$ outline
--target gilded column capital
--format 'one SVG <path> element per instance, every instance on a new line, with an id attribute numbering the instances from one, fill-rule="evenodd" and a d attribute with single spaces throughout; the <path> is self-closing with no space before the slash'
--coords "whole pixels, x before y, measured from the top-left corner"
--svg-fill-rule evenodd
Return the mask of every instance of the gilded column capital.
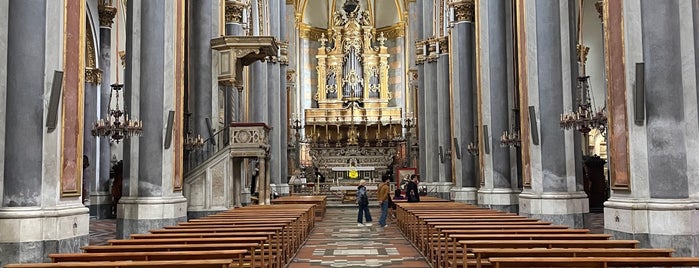
<path id="1" fill-rule="evenodd" d="M 454 19 L 456 22 L 460 22 L 464 21 L 469 22 L 474 22 L 474 6 L 475 8 L 474 0 L 454 0 L 449 4 L 454 10 Z"/>
<path id="2" fill-rule="evenodd" d="M 111 6 L 103 4 L 101 0 L 98 6 L 98 12 L 100 24 L 101 27 L 104 27 L 111 28 L 114 19 L 117 12 L 117 11 L 116 7 Z"/>
<path id="3" fill-rule="evenodd" d="M 415 42 L 416 60 L 416 65 L 420 65 L 424 63 L 426 59 L 426 49 L 427 41 L 425 40 L 419 40 Z"/>
<path id="4" fill-rule="evenodd" d="M 436 43 L 437 41 L 438 49 L 437 53 L 442 54 L 449 54 L 449 41 L 448 36 L 442 36 L 444 37 L 437 38 Z"/>
<path id="5" fill-rule="evenodd" d="M 438 45 L 439 47 L 439 43 L 438 39 L 433 37 L 434 38 L 427 39 L 427 55 L 426 59 L 427 63 L 436 62 L 439 57 L 439 51 Z"/>
<path id="6" fill-rule="evenodd" d="M 232 1 L 228 0 L 227 2 L 226 0 L 225 13 L 225 17 L 226 23 L 243 23 L 243 10 L 247 8 L 247 3 L 245 3 L 241 1 Z"/>
<path id="7" fill-rule="evenodd" d="M 288 50 L 289 42 L 287 41 L 283 41 L 285 42 L 277 42 L 277 44 L 279 47 L 279 58 L 278 60 L 280 64 L 284 65 L 288 65 L 289 62 L 288 57 Z"/>
<path id="8" fill-rule="evenodd" d="M 97 68 L 92 68 L 89 67 L 85 68 L 85 81 L 86 83 L 90 83 L 96 85 L 96 84 L 100 84 L 102 80 L 102 70 Z"/>
<path id="9" fill-rule="evenodd" d="M 576 49 L 577 59 L 579 63 L 585 64 L 587 60 L 587 56 L 590 49 L 590 48 L 582 44 L 577 44 Z"/>
<path id="10" fill-rule="evenodd" d="M 597 13 L 598 11 L 598 16 L 601 21 L 603 21 L 603 12 L 604 2 L 601 0 L 600 0 L 595 3 L 595 6 Z"/>

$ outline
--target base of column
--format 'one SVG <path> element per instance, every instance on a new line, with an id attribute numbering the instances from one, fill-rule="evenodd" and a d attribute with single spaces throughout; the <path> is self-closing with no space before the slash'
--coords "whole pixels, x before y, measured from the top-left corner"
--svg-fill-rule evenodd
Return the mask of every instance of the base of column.
<path id="1" fill-rule="evenodd" d="M 90 216 L 96 219 L 114 219 L 116 215 L 112 211 L 112 197 L 110 193 L 106 192 L 90 192 L 89 213 Z"/>
<path id="2" fill-rule="evenodd" d="M 425 186 L 428 196 L 432 196 L 444 199 L 450 199 L 450 190 L 454 184 L 450 182 L 420 182 L 418 186 L 419 190 Z"/>
<path id="3" fill-rule="evenodd" d="M 89 210 L 80 204 L 76 206 L 56 208 L 0 208 L 0 267 L 12 263 L 49 262 L 48 254 L 55 253 L 71 253 L 80 252 L 80 248 L 89 244 Z"/>
<path id="4" fill-rule="evenodd" d="M 528 192 L 524 192 L 519 195 L 519 215 L 540 219 L 544 221 L 549 221 L 558 225 L 565 225 L 574 228 L 584 228 L 584 223 L 585 215 L 589 213 L 589 202 L 587 196 L 584 192 L 560 193 L 552 193 L 536 194 Z"/>
<path id="5" fill-rule="evenodd" d="M 187 220 L 187 200 L 180 196 L 178 197 L 122 197 L 119 202 L 117 209 L 116 237 L 120 239 L 128 238 L 132 234 L 148 233 L 149 230 L 155 229 L 159 229 L 165 226 L 170 226 Z"/>
<path id="6" fill-rule="evenodd" d="M 641 248 L 671 248 L 675 250 L 672 256 L 699 256 L 699 229 L 695 228 L 699 225 L 699 201 L 677 199 L 667 200 L 635 200 L 611 199 L 604 203 L 604 217 L 605 233 L 612 234 L 615 239 L 632 239 L 639 240 Z"/>
<path id="7" fill-rule="evenodd" d="M 289 196 L 290 194 L 290 188 L 289 184 L 283 183 L 285 184 L 270 184 L 271 191 L 275 192 L 281 196 Z"/>
<path id="8" fill-rule="evenodd" d="M 245 188 L 241 191 L 240 196 L 241 207 L 242 206 L 247 206 L 251 204 L 252 200 L 251 198 L 252 196 L 250 192 L 250 188 Z"/>
<path id="9" fill-rule="evenodd" d="M 478 205 L 501 211 L 507 212 L 518 213 L 519 211 L 519 197 L 520 192 L 509 188 L 501 188 L 485 189 L 481 188 L 483 189 L 478 190 Z"/>
<path id="10" fill-rule="evenodd" d="M 455 201 L 455 202 L 471 204 L 477 204 L 477 193 L 478 189 L 473 187 L 467 187 L 457 188 L 455 187 L 450 190 L 450 198 L 448 199 Z"/>

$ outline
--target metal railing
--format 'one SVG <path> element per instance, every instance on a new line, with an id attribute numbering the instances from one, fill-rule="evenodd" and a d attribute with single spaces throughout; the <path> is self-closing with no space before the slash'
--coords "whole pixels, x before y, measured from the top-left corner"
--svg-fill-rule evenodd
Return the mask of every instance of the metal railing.
<path id="1" fill-rule="evenodd" d="M 195 149 L 191 150 L 186 150 L 184 154 L 184 173 L 186 174 L 194 169 L 228 146 L 230 142 L 230 131 L 228 127 L 226 127 L 214 133 L 212 137 L 210 137 L 204 141 L 204 145 L 200 148 Z"/>

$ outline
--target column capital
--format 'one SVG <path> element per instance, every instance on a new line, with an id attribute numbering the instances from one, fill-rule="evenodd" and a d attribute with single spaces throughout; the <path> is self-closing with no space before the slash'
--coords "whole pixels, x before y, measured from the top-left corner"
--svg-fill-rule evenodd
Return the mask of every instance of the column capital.
<path id="1" fill-rule="evenodd" d="M 604 2 L 601 0 L 600 0 L 595 3 L 595 6 L 597 13 L 598 11 L 598 16 L 601 21 L 603 21 L 603 16 Z"/>
<path id="2" fill-rule="evenodd" d="M 225 11 L 225 17 L 226 23 L 243 23 L 243 10 L 247 8 L 248 4 L 241 1 L 232 1 L 228 0 L 227 2 L 226 0 Z"/>
<path id="3" fill-rule="evenodd" d="M 279 47 L 279 55 L 280 55 L 278 60 L 280 64 L 284 65 L 288 65 L 289 61 L 288 56 L 288 50 L 289 42 L 287 41 L 278 41 L 277 44 Z"/>
<path id="4" fill-rule="evenodd" d="M 454 10 L 454 18 L 455 22 L 474 22 L 474 0 L 454 0 L 449 4 Z"/>
<path id="5" fill-rule="evenodd" d="M 100 84 L 102 80 L 102 70 L 98 68 L 93 68 L 87 67 L 85 70 L 85 82 L 93 84 Z"/>
<path id="6" fill-rule="evenodd" d="M 590 48 L 582 44 L 578 44 L 576 45 L 577 59 L 579 63 L 585 64 L 587 60 L 587 56 L 589 52 Z"/>
<path id="7" fill-rule="evenodd" d="M 416 62 L 416 64 L 419 65 L 423 64 L 426 60 L 426 52 L 427 40 L 419 40 L 415 42 Z"/>
<path id="8" fill-rule="evenodd" d="M 100 24 L 100 27 L 104 27 L 111 28 L 111 26 L 116 15 L 117 11 L 116 7 L 111 6 L 103 4 L 101 0 L 98 6 L 98 12 Z"/>

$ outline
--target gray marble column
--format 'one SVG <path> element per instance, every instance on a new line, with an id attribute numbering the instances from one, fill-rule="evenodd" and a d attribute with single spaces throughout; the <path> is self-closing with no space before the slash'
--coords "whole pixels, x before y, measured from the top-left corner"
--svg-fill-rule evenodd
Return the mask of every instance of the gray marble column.
<path id="1" fill-rule="evenodd" d="M 286 178 L 282 178 L 282 174 L 286 167 L 281 165 L 282 161 L 282 151 L 286 151 L 287 147 L 281 147 L 282 141 L 286 140 L 286 136 L 282 136 L 283 132 L 287 127 L 286 121 L 286 111 L 280 110 L 282 102 L 281 92 L 286 90 L 281 87 L 281 79 L 286 75 L 282 75 L 280 66 L 277 56 L 269 58 L 266 65 L 267 69 L 267 85 L 259 89 L 267 91 L 267 101 L 260 103 L 253 103 L 253 105 L 261 105 L 268 110 L 268 125 L 273 128 L 270 132 L 270 150 L 269 171 L 271 180 L 270 183 L 277 185 L 281 184 L 282 182 L 286 183 Z M 268 6 L 269 22 L 270 30 L 269 35 L 274 36 L 278 42 L 280 39 L 280 9 L 281 1 L 271 1 Z"/>
<path id="2" fill-rule="evenodd" d="M 243 11 L 248 5 L 238 1 L 226 0 L 225 15 L 225 34 L 228 36 L 241 36 L 245 35 L 244 26 L 246 22 L 243 19 Z M 239 122 L 243 120 L 243 115 L 244 109 L 240 106 L 244 103 L 241 101 L 243 97 L 245 88 L 225 87 L 224 91 L 226 95 L 220 97 L 225 97 L 226 101 L 226 109 L 225 107 L 226 116 L 224 116 L 226 123 L 234 121 Z"/>
<path id="3" fill-rule="evenodd" d="M 478 192 L 478 204 L 504 211 L 517 211 L 517 191 L 511 187 L 510 147 L 500 147 L 500 136 L 506 131 L 511 132 L 509 121 L 510 113 L 509 104 L 512 95 L 509 91 L 511 79 L 508 75 L 513 67 L 508 60 L 508 55 L 512 55 L 512 48 L 507 36 L 512 33 L 508 18 L 507 6 L 512 3 L 504 0 L 486 1 L 477 1 L 475 6 L 479 9 L 477 21 L 481 23 L 479 29 L 480 39 L 476 41 L 481 45 L 479 61 L 481 81 L 480 90 L 481 110 L 481 121 L 483 126 L 487 126 L 488 132 L 483 134 L 483 146 L 488 146 L 487 150 L 483 151 L 483 183 Z"/>
<path id="4" fill-rule="evenodd" d="M 45 1 L 14 1 L 9 4 L 7 23 L 7 80 L 5 124 L 12 127 L 5 128 L 4 173 L 2 207 L 24 207 L 41 206 L 42 166 L 42 149 L 44 126 L 43 121 L 45 110 L 42 99 L 35 96 L 44 96 L 44 79 L 37 79 L 45 76 L 44 70 L 46 18 Z M 47 75 L 49 80 L 53 77 L 52 73 Z M 25 34 L 29 32 L 37 33 L 31 35 Z"/>
<path id="5" fill-rule="evenodd" d="M 93 124 L 97 121 L 98 110 L 99 86 L 98 81 L 85 83 L 84 93 L 83 128 L 83 155 L 87 157 L 88 166 L 83 168 L 82 181 L 82 197 L 83 203 L 89 207 L 91 207 L 90 193 L 96 190 L 96 184 L 98 181 L 96 172 L 97 160 L 97 146 L 98 138 L 91 135 L 91 131 Z M 91 210 L 91 216 L 97 216 L 97 211 Z M 86 166 L 84 162 L 82 166 Z"/>
<path id="6" fill-rule="evenodd" d="M 434 2 L 428 1 L 423 1 L 422 6 L 423 18 L 422 22 L 423 32 L 423 39 L 427 39 L 427 59 L 423 66 L 423 72 L 419 74 L 423 85 L 422 90 L 424 94 L 421 104 L 424 108 L 424 112 L 420 116 L 420 151 L 422 157 L 424 152 L 424 158 L 421 157 L 420 161 L 425 163 L 425 167 L 419 171 L 421 177 L 420 180 L 424 186 L 432 186 L 434 182 L 439 182 L 439 167 L 440 163 L 439 159 L 438 120 L 438 105 L 435 101 L 437 98 L 437 78 L 436 61 L 438 57 L 436 43 L 432 38 L 434 33 L 433 24 L 433 18 Z"/>
<path id="7" fill-rule="evenodd" d="M 279 68 L 279 83 L 280 101 L 279 112 L 281 116 L 280 119 L 280 164 L 281 168 L 280 177 L 280 181 L 276 189 L 279 194 L 284 195 L 288 195 L 289 192 L 288 187 L 289 164 L 288 149 L 288 141 L 287 137 L 289 133 L 288 119 L 287 112 L 290 108 L 288 106 L 288 101 L 289 97 L 287 89 L 287 81 L 286 77 L 288 62 L 288 44 L 285 52 L 280 51 Z M 279 26 L 278 35 L 279 39 L 288 43 L 289 37 L 288 37 L 286 21 L 287 7 L 286 3 L 280 1 L 277 19 L 279 20 Z"/>
<path id="8" fill-rule="evenodd" d="M 476 203 L 476 193 L 478 185 L 477 174 L 477 167 L 478 156 L 470 154 L 466 149 L 470 143 L 477 144 L 476 120 L 475 63 L 473 1 L 464 1 L 452 5 L 456 12 L 453 29 L 451 31 L 452 46 L 450 49 L 452 70 L 451 77 L 453 92 L 453 119 L 454 135 L 452 139 L 456 138 L 459 155 L 454 162 L 456 182 L 452 191 L 454 200 L 459 202 Z"/>
<path id="9" fill-rule="evenodd" d="M 530 181 L 525 183 L 525 187 L 519 197 L 519 208 L 520 214 L 578 228 L 583 226 L 583 217 L 589 210 L 588 198 L 583 191 L 580 156 L 579 144 L 580 134 L 572 130 L 564 131 L 559 127 L 560 116 L 563 112 L 572 109 L 576 85 L 577 67 L 575 55 L 576 34 L 575 27 L 575 7 L 573 1 L 544 1 L 525 1 L 522 6 L 525 12 L 524 25 L 525 44 L 526 54 L 526 74 L 526 86 L 528 94 L 524 107 L 533 107 L 536 113 L 530 115 L 534 121 L 536 130 L 528 133 L 536 133 L 535 137 L 528 135 L 522 138 L 528 149 L 528 159 L 523 159 L 525 168 L 530 174 Z"/>
<path id="10" fill-rule="evenodd" d="M 605 205 L 605 232 L 612 234 L 618 239 L 632 238 L 641 241 L 641 247 L 665 247 L 675 249 L 674 256 L 699 256 L 699 231 L 694 227 L 699 225 L 699 220 L 696 216 L 699 166 L 699 116 L 697 112 L 697 35 L 697 24 L 685 23 L 696 20 L 697 1 L 640 1 L 621 5 L 607 4 L 610 20 L 604 22 L 610 31 L 617 30 L 625 36 L 628 49 L 623 55 L 612 55 L 609 60 L 610 70 L 621 69 L 627 77 L 615 76 L 615 72 L 610 72 L 610 79 L 624 80 L 624 85 L 615 87 L 626 92 L 625 100 L 612 94 L 611 99 L 634 110 L 634 93 L 636 62 L 644 62 L 645 121 L 636 122 L 633 111 L 626 122 L 610 116 L 610 125 L 614 126 L 627 124 L 628 128 L 626 139 L 628 153 L 628 166 L 621 166 L 619 156 L 610 158 L 612 171 L 627 169 L 627 179 L 617 172 L 611 177 L 612 193 Z M 610 41 L 607 46 L 615 50 L 623 45 Z M 623 18 L 623 26 L 620 22 L 618 18 Z"/>
<path id="11" fill-rule="evenodd" d="M 143 136 L 126 139 L 124 143 L 124 179 L 123 196 L 119 202 L 117 214 L 117 238 L 124 238 L 133 233 L 144 233 L 151 229 L 175 224 L 186 219 L 186 201 L 182 196 L 181 191 L 174 191 L 174 148 L 178 145 L 173 142 L 168 146 L 164 146 L 169 111 L 175 111 L 174 68 L 178 64 L 175 60 L 175 41 L 176 3 L 169 1 L 136 0 L 127 2 L 126 47 L 127 52 L 125 79 L 125 100 L 128 114 L 143 121 Z"/>
<path id="12" fill-rule="evenodd" d="M 64 16 L 48 16 L 54 12 L 67 11 L 68 15 L 80 14 L 84 16 L 86 12 L 78 5 L 66 5 L 58 1 L 0 1 L 0 56 L 0 115 L 0 192 L 0 265 L 12 263 L 46 262 L 50 253 L 76 252 L 89 243 L 89 211 L 82 205 L 79 194 L 61 196 L 61 159 L 68 152 L 61 152 L 63 133 L 61 126 L 69 121 L 73 127 L 82 128 L 76 124 L 82 115 L 72 110 L 76 116 L 62 118 L 60 104 L 57 115 L 58 121 L 57 129 L 46 128 L 46 118 L 55 70 L 63 70 L 67 63 L 74 67 L 78 66 L 77 55 L 63 59 L 63 50 L 69 48 L 75 50 L 78 45 L 77 38 L 72 38 L 66 47 L 54 45 L 64 38 L 64 33 L 76 34 L 76 20 L 65 24 Z M 74 87 L 63 91 L 79 98 L 83 97 L 76 93 L 81 89 Z M 71 138 L 81 139 L 76 133 Z M 68 30 L 64 25 L 73 25 Z"/>
<path id="13" fill-rule="evenodd" d="M 91 195 L 90 211 L 97 219 L 112 218 L 112 202 L 109 183 L 111 166 L 111 150 L 110 139 L 106 138 L 92 138 L 97 140 L 99 151 L 98 159 L 90 159 L 91 165 L 95 166 L 99 166 L 99 172 L 97 182 Z M 117 10 L 99 6 L 100 25 L 99 32 L 100 48 L 99 67 L 102 71 L 102 80 L 99 91 L 99 101 L 100 105 L 97 112 L 100 118 L 105 118 L 107 113 L 109 104 L 112 80 L 111 74 L 112 52 L 111 45 L 112 23 Z M 117 61 L 116 68 L 122 67 Z"/>
<path id="14" fill-rule="evenodd" d="M 188 55 L 189 61 L 188 67 L 189 97 L 194 99 L 194 106 L 190 129 L 194 137 L 199 135 L 206 140 L 209 134 L 206 122 L 207 117 L 212 122 L 217 122 L 213 116 L 212 109 L 213 101 L 212 94 L 217 88 L 212 76 L 212 54 L 215 52 L 211 49 L 210 40 L 218 35 L 218 28 L 215 33 L 211 26 L 217 17 L 211 15 L 215 14 L 213 7 L 214 0 L 188 1 L 189 8 L 187 10 L 189 14 L 188 25 Z"/>
<path id="15" fill-rule="evenodd" d="M 434 192 L 439 198 L 450 199 L 450 190 L 453 185 L 453 176 L 452 167 L 453 163 L 451 133 L 451 109 L 452 105 L 450 79 L 450 59 L 448 43 L 448 38 L 439 39 L 439 57 L 436 63 L 436 75 L 437 81 L 436 94 L 437 126 L 438 161 L 439 165 L 438 171 L 439 173 L 439 179 L 434 186 L 434 190 L 429 192 Z"/>

